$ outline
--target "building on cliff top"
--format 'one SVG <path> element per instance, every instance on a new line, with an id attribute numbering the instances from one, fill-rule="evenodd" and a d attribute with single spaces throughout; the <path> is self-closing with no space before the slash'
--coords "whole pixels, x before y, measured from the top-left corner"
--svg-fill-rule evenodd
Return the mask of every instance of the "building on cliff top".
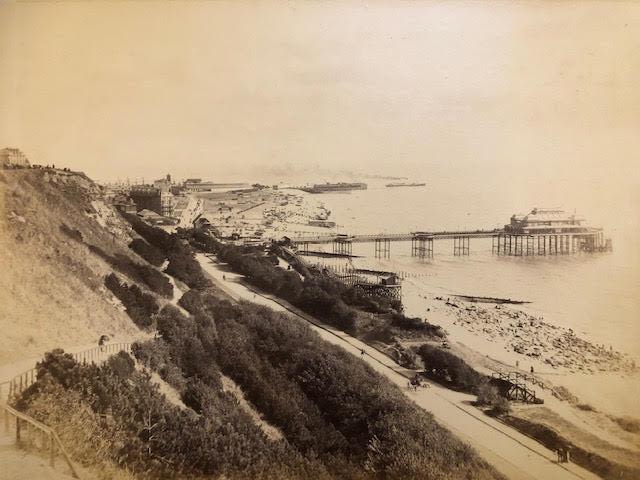
<path id="1" fill-rule="evenodd" d="M 16 148 L 3 148 L 0 152 L 0 164 L 4 167 L 26 167 L 31 166 L 25 154 L 20 150 Z"/>

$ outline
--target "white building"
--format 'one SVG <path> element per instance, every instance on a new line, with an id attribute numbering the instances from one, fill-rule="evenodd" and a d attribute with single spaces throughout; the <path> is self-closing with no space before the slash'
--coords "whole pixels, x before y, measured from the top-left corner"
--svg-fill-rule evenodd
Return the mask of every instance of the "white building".
<path id="1" fill-rule="evenodd" d="M 27 167 L 30 165 L 28 160 L 22 151 L 16 148 L 5 148 L 0 151 L 0 165 L 5 166 L 16 166 Z"/>

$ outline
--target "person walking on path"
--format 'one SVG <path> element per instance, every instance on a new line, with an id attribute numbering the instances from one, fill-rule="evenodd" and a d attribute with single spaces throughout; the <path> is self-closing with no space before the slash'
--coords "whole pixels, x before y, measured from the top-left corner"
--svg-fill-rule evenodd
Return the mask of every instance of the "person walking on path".
<path id="1" fill-rule="evenodd" d="M 110 338 L 106 335 L 101 335 L 99 339 L 98 344 L 100 351 L 103 352 L 105 351 L 105 346 L 109 339 Z"/>

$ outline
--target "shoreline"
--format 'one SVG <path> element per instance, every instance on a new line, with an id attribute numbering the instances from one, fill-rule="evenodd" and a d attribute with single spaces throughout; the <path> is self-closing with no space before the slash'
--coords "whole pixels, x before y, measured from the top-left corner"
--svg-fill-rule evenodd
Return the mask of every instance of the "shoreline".
<path id="1" fill-rule="evenodd" d="M 424 281 L 418 282 L 411 278 L 403 280 L 403 304 L 408 315 L 423 318 L 445 329 L 451 341 L 459 342 L 477 353 L 481 357 L 488 357 L 514 370 L 529 373 L 532 366 L 538 378 L 551 385 L 566 388 L 582 401 L 601 411 L 621 416 L 628 415 L 640 418 L 640 407 L 631 399 L 640 392 L 640 373 L 631 355 L 594 344 L 589 338 L 594 335 L 584 336 L 567 327 L 553 321 L 554 313 L 528 308 L 527 304 L 512 304 L 476 303 L 455 297 L 461 295 L 476 298 L 476 292 L 454 292 L 445 287 L 438 287 L 438 279 L 427 274 Z M 297 191 L 268 189 L 253 192 L 253 200 L 245 197 L 237 208 L 253 215 L 237 221 L 246 229 L 246 224 L 257 225 L 265 229 L 263 237 L 280 238 L 285 235 L 302 234 L 312 231 L 330 232 L 331 229 L 301 225 L 299 212 L 294 217 L 293 212 L 302 208 L 302 217 L 309 219 L 320 212 L 331 220 L 338 221 L 318 198 Z M 345 263 L 353 261 L 359 267 L 380 269 L 379 260 L 367 255 L 352 259 L 326 259 Z M 214 202 L 225 203 L 231 192 L 203 200 L 204 216 L 210 214 Z M 385 265 L 385 270 L 400 270 L 403 266 L 391 260 L 391 267 Z M 459 309 L 436 298 L 448 296 Z M 277 219 L 271 228 L 266 228 L 265 222 L 267 218 Z M 596 378 L 598 387 L 593 389 Z"/>
<path id="2" fill-rule="evenodd" d="M 450 341 L 461 343 L 480 355 L 501 363 L 512 370 L 531 374 L 531 366 L 535 376 L 551 387 L 563 387 L 577 397 L 578 401 L 573 403 L 588 404 L 604 413 L 640 418 L 640 407 L 634 399 L 640 392 L 640 373 L 632 358 L 615 351 L 599 348 L 575 335 L 571 329 L 550 324 L 520 310 L 515 306 L 499 305 L 493 308 L 480 307 L 472 303 L 457 300 L 447 305 L 446 298 L 418 287 L 408 279 L 403 284 L 403 304 L 408 315 L 425 318 L 430 322 L 441 326 L 447 333 Z M 487 368 L 482 364 L 473 366 Z"/>

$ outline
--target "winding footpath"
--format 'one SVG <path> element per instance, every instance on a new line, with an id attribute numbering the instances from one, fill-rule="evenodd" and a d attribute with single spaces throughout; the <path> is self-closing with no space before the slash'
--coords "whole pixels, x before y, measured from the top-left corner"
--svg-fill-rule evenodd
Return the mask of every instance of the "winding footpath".
<path id="1" fill-rule="evenodd" d="M 407 389 L 407 378 L 411 371 L 400 366 L 387 356 L 355 338 L 317 320 L 278 298 L 258 292 L 245 284 L 242 276 L 223 270 L 218 262 L 209 255 L 198 254 L 197 258 L 202 267 L 215 281 L 217 286 L 234 299 L 245 300 L 267 306 L 277 311 L 286 312 L 306 321 L 323 339 L 342 348 L 365 361 L 374 369 L 399 386 L 404 393 L 420 407 L 433 414 L 436 420 L 473 448 L 488 462 L 507 478 L 514 480 L 571 480 L 582 479 L 589 480 L 601 478 L 574 464 L 559 464 L 556 460 L 556 454 L 532 439 L 496 420 L 485 415 L 473 406 L 474 396 L 450 390 L 433 383 L 417 392 Z"/>

